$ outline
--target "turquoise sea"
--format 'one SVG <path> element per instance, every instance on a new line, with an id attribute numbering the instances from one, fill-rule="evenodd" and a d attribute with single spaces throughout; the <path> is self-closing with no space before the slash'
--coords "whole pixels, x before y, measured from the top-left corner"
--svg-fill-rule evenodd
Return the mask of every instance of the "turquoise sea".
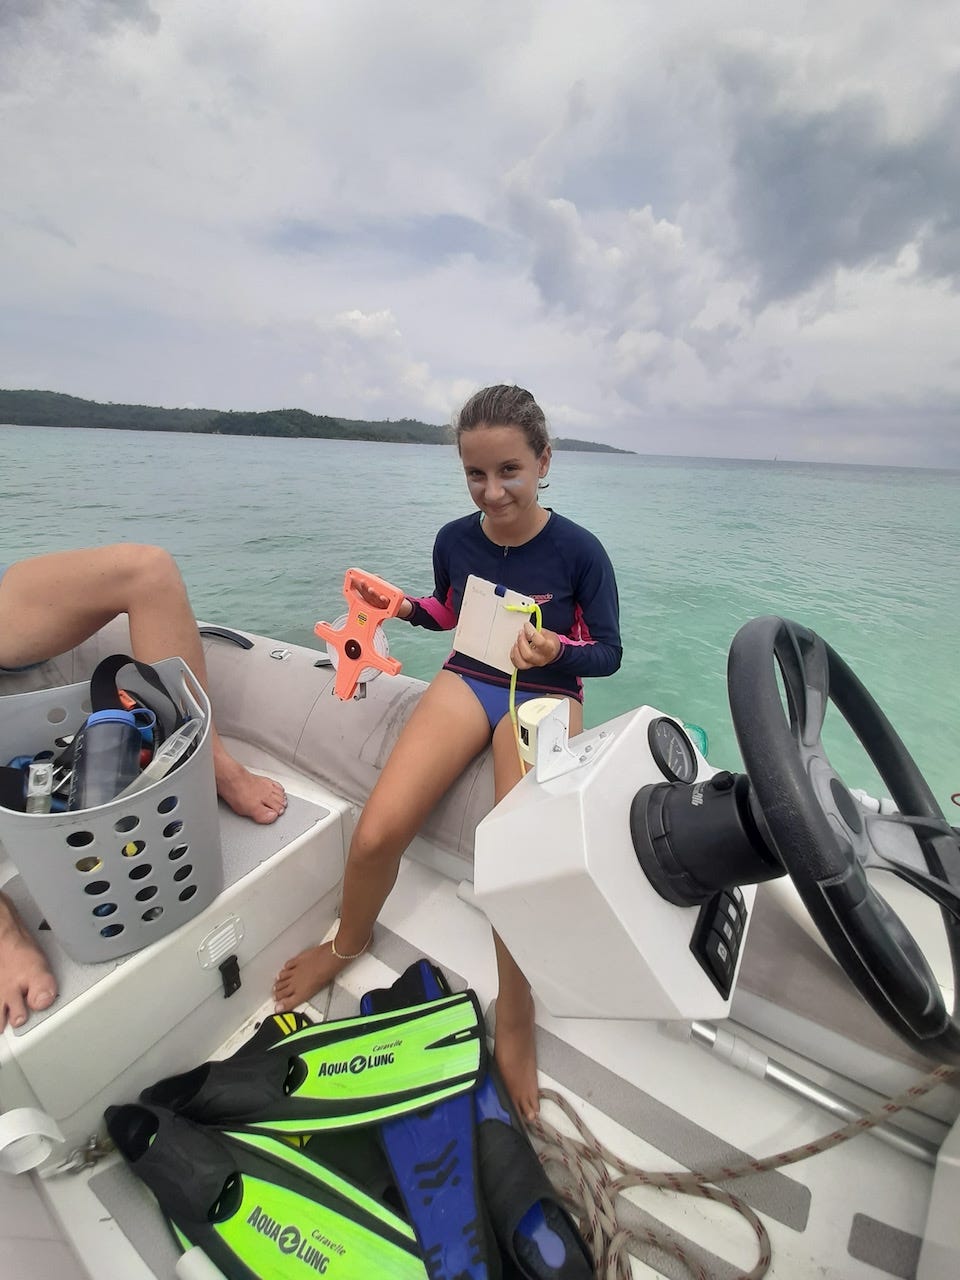
<path id="1" fill-rule="evenodd" d="M 947 813 L 958 818 L 950 796 L 960 790 L 960 472 L 559 452 L 555 457 L 544 502 L 594 531 L 607 546 L 619 579 L 625 658 L 617 676 L 587 684 L 586 719 L 592 725 L 644 702 L 708 730 L 711 762 L 735 769 L 740 764 L 726 699 L 725 670 L 729 641 L 743 621 L 766 612 L 792 617 L 819 632 L 856 670 L 906 741 Z M 418 595 L 431 590 L 431 541 L 440 524 L 471 509 L 454 449 L 445 447 L 74 429 L 2 427 L 3 466 L 0 470 L 0 564 L 48 550 L 122 540 L 158 542 L 177 556 L 198 616 L 311 646 L 316 619 L 332 620 L 345 610 L 341 590 L 345 568 L 363 567 Z M 390 646 L 409 674 L 430 679 L 446 652 L 448 638 L 392 624 Z M 847 783 L 878 793 L 879 781 L 856 743 L 831 712 L 824 739 Z"/>

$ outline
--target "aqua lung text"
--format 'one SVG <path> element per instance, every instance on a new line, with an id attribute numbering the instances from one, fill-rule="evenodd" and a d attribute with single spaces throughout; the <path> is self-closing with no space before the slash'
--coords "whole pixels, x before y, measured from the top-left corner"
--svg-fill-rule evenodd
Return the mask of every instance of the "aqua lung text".
<path id="1" fill-rule="evenodd" d="M 317 1273 L 326 1274 L 331 1259 L 329 1254 L 323 1252 L 310 1243 L 308 1238 L 294 1225 L 281 1226 L 257 1205 L 246 1220 L 259 1234 L 276 1243 L 279 1250 L 286 1256 L 292 1256 Z M 342 1246 L 332 1246 L 342 1255 L 345 1251 Z"/>
<path id="2" fill-rule="evenodd" d="M 344 1074 L 358 1074 L 368 1069 L 394 1064 L 395 1056 L 392 1052 L 368 1055 L 357 1055 L 350 1059 L 338 1062 L 322 1063 L 318 1066 L 317 1075 L 323 1077 Z"/>

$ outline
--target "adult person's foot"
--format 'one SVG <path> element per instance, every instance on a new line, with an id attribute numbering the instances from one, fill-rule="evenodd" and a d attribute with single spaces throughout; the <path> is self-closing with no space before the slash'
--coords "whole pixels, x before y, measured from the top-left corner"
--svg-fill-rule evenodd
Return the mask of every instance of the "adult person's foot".
<path id="1" fill-rule="evenodd" d="M 221 799 L 237 814 L 261 824 L 274 823 L 287 807 L 287 798 L 283 787 L 273 779 L 251 772 L 236 760 L 217 739 L 214 746 L 214 768 L 217 792 Z"/>
<path id="2" fill-rule="evenodd" d="M 17 1029 L 26 1022 L 31 1011 L 41 1011 L 47 1009 L 57 997 L 57 986 L 43 953 L 26 930 L 9 899 L 0 891 L 0 1033 L 8 1023 Z"/>

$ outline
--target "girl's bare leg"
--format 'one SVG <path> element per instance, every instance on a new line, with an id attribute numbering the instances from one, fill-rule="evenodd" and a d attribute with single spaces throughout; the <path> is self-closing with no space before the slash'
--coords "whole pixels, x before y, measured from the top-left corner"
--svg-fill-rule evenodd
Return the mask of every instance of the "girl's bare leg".
<path id="1" fill-rule="evenodd" d="M 535 1009 L 529 983 L 500 938 L 494 930 L 499 986 L 497 1002 L 495 1058 L 511 1098 L 521 1116 L 532 1120 L 539 1112 L 535 1036 Z M 493 739 L 495 782 L 495 798 L 498 803 L 521 779 L 522 775 L 512 722 L 506 716 L 497 726 Z M 582 705 L 570 698 L 570 737 L 582 733 Z"/>
<path id="2" fill-rule="evenodd" d="M 14 667 L 46 659 L 75 647 L 120 614 L 128 614 L 133 655 L 150 664 L 170 656 L 181 656 L 206 688 L 207 676 L 202 644 L 183 582 L 174 559 L 162 548 L 133 544 L 118 544 L 106 547 L 63 552 L 37 557 L 12 565 L 0 580 L 0 666 Z M 286 797 L 278 782 L 249 772 L 226 749 L 214 727 L 211 731 L 217 792 L 236 813 L 262 823 L 273 823 L 286 806 Z"/>
<path id="3" fill-rule="evenodd" d="M 366 946 L 378 915 L 395 882 L 401 856 L 437 802 L 491 738 L 488 720 L 473 692 L 455 674 L 441 670 L 424 693 L 396 743 L 365 806 L 352 839 L 345 869 L 341 921 L 336 941 L 340 954 L 352 956 Z M 329 943 L 307 949 L 284 964 L 272 991 L 279 1011 L 291 1010 L 331 982 L 348 963 L 334 955 Z"/>

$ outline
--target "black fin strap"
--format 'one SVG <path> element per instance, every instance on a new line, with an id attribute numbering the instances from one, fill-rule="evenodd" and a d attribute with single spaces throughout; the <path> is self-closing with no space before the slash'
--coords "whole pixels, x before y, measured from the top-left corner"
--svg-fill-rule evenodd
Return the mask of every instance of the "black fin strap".
<path id="1" fill-rule="evenodd" d="M 114 654 L 103 659 L 94 671 L 90 681 L 91 705 L 94 711 L 109 709 L 123 709 L 117 683 L 118 673 L 127 665 L 133 665 L 145 682 L 162 695 L 172 710 L 172 725 L 171 732 L 185 722 L 185 718 L 160 677 L 152 666 L 140 662 L 127 654 Z"/>
<path id="2" fill-rule="evenodd" d="M 384 1013 L 422 1004 L 452 994 L 451 988 L 442 970 L 425 958 L 414 962 L 387 988 L 379 988 L 366 993 L 361 1004 L 361 1011 L 366 1014 Z"/>
<path id="3" fill-rule="evenodd" d="M 25 774 L 22 769 L 4 766 L 0 768 L 0 807 L 19 812 L 25 812 Z"/>

